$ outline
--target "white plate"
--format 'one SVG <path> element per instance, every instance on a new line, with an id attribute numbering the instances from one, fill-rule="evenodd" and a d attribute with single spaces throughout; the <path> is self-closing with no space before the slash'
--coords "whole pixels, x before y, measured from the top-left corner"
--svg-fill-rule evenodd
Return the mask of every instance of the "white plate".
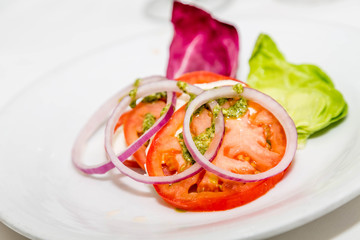
<path id="1" fill-rule="evenodd" d="M 175 211 L 161 200 L 150 186 L 138 183 L 114 173 L 101 177 L 87 177 L 76 171 L 70 160 L 70 152 L 75 136 L 91 114 L 107 98 L 137 77 L 165 73 L 168 47 L 171 37 L 172 29 L 168 28 L 128 39 L 116 45 L 88 54 L 49 74 L 24 91 L 3 110 L 0 119 L 0 218 L 7 225 L 26 236 L 39 239 L 139 239 L 144 236 L 148 239 L 238 239 L 268 237 L 299 226 L 327 213 L 360 194 L 360 159 L 359 124 L 360 120 L 359 101 L 360 85 L 357 79 L 360 75 L 360 33 L 352 29 L 340 28 L 323 24 L 308 23 L 292 20 L 283 21 L 229 18 L 239 27 L 241 35 L 241 78 L 245 80 L 248 69 L 247 62 L 256 38 L 261 31 L 269 33 L 289 60 L 298 63 L 308 62 L 317 64 L 331 76 L 337 87 L 344 95 L 349 105 L 349 115 L 344 121 L 311 139 L 305 149 L 297 152 L 295 161 L 288 175 L 277 186 L 264 196 L 244 206 L 229 211 L 200 213 Z M 103 157 L 102 137 L 100 132 L 92 142 L 88 155 Z"/>

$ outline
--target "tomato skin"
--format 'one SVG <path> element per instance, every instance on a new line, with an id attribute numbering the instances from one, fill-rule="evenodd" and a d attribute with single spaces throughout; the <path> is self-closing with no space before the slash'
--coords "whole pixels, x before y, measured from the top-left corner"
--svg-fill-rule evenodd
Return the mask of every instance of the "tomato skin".
<path id="1" fill-rule="evenodd" d="M 158 185 L 154 185 L 155 189 L 158 193 L 166 202 L 175 207 L 181 209 L 191 211 L 220 211 L 227 210 L 241 206 L 246 204 L 262 196 L 275 186 L 284 176 L 286 172 L 283 172 L 266 180 L 258 182 L 246 183 L 243 188 L 238 191 L 227 194 L 211 193 L 199 193 L 192 195 L 194 196 L 189 195 L 186 199 L 177 197 L 178 196 L 167 194 L 171 191 L 169 189 L 171 186 L 166 187 Z M 176 187 L 173 188 L 177 189 L 173 191 L 182 191 Z"/>
<path id="2" fill-rule="evenodd" d="M 183 74 L 183 75 L 175 80 L 180 81 L 186 82 L 190 84 L 198 84 L 215 82 L 221 80 L 232 80 L 237 81 L 241 83 L 246 86 L 247 86 L 247 84 L 237 79 L 226 76 L 221 75 L 205 71 L 194 71 L 196 72 L 191 72 Z"/>

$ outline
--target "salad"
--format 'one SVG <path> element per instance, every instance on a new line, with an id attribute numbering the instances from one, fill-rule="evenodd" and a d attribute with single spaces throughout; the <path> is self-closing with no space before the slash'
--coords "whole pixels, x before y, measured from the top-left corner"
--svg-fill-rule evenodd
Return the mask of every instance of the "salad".
<path id="1" fill-rule="evenodd" d="M 285 175 L 294 158 L 299 143 L 303 148 L 307 138 L 314 133 L 345 117 L 347 113 L 347 105 L 340 92 L 336 90 L 330 78 L 319 68 L 313 65 L 297 65 L 288 63 L 271 38 L 264 33 L 259 36 L 250 60 L 250 72 L 246 83 L 236 79 L 240 49 L 238 33 L 235 27 L 215 19 L 208 13 L 196 7 L 175 1 L 173 8 L 172 22 L 174 26 L 174 36 L 170 46 L 169 59 L 166 77 L 158 76 L 140 78 L 104 103 L 83 128 L 75 142 L 72 153 L 72 159 L 76 167 L 85 174 L 103 174 L 115 168 L 132 179 L 147 184 L 153 184 L 156 191 L 167 203 L 178 209 L 193 211 L 213 211 L 226 210 L 243 205 L 263 195 L 276 185 Z M 83 163 L 82 152 L 91 136 L 104 121 L 107 121 L 104 143 L 107 161 L 94 167 Z M 128 147 L 119 151 L 114 148 L 114 142 L 118 138 L 124 138 Z"/>

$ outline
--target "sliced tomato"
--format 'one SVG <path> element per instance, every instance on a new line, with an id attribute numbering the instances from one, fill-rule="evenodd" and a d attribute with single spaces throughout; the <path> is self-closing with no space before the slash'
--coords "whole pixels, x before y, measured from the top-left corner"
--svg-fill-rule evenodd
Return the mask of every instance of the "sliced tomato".
<path id="1" fill-rule="evenodd" d="M 127 113 L 127 117 L 124 120 L 124 134 L 127 145 L 129 145 L 136 141 L 143 133 L 143 124 L 145 117 L 146 113 L 150 113 L 157 119 L 158 119 L 162 110 L 166 104 L 164 101 L 154 101 L 156 102 L 146 103 L 140 102 L 137 106 Z M 141 168 L 145 169 L 146 157 L 146 147 L 147 146 L 143 145 L 132 155 Z"/>
<path id="2" fill-rule="evenodd" d="M 234 78 L 213 73 L 205 71 L 194 71 L 196 72 L 192 72 L 186 73 L 177 79 L 175 80 L 186 82 L 190 84 L 198 84 L 215 82 L 221 80 L 232 80 L 240 82 L 245 85 L 247 84 Z"/>
<path id="3" fill-rule="evenodd" d="M 115 127 L 114 131 L 117 131 L 118 128 L 123 125 L 126 119 L 129 114 L 129 112 L 127 112 L 123 114 L 119 119 Z M 125 161 L 124 160 L 124 164 L 128 167 L 133 168 L 140 168 L 139 164 L 134 160 L 133 159 L 129 159 Z"/>
<path id="4" fill-rule="evenodd" d="M 120 125 L 124 124 L 124 133 L 127 145 L 129 145 L 136 141 L 142 133 L 142 124 L 147 113 L 151 113 L 153 115 L 158 118 L 162 109 L 166 105 L 162 100 L 157 102 L 147 103 L 142 103 L 138 104 L 135 108 L 124 114 L 119 120 L 117 124 L 115 129 L 117 129 Z M 209 72 L 201 71 L 184 74 L 177 80 L 186 82 L 191 84 L 202 83 L 208 83 L 220 80 L 227 79 L 238 81 L 238 80 L 232 78 Z M 144 169 L 144 165 L 146 161 L 146 146 L 142 146 L 133 156 L 133 157 L 139 165 L 140 167 Z M 129 160 L 125 162 L 128 166 L 135 167 L 134 163 Z"/>
<path id="5" fill-rule="evenodd" d="M 118 121 L 116 125 L 115 124 L 114 132 L 121 126 L 123 125 L 125 121 L 129 114 L 129 112 L 127 112 L 122 115 L 121 116 Z"/>
<path id="6" fill-rule="evenodd" d="M 225 125 L 226 129 L 223 142 L 213 164 L 236 173 L 249 174 L 265 171 L 275 166 L 281 159 L 284 153 L 286 145 L 286 137 L 282 127 L 274 116 L 269 112 L 257 104 L 249 102 L 249 110 L 244 116 L 237 119 L 226 119 Z M 154 186 L 159 195 L 167 202 L 173 206 L 184 210 L 201 211 L 213 211 L 230 209 L 247 203 L 261 196 L 276 185 L 284 177 L 284 172 L 263 181 L 248 183 L 233 181 L 221 178 L 210 172 L 204 170 L 194 176 L 179 182 L 171 184 L 159 184 Z M 174 114 L 170 120 L 155 136 L 149 149 L 146 163 L 148 174 L 152 176 L 163 176 L 180 172 L 191 166 L 183 157 L 181 148 L 177 134 L 181 131 L 185 110 L 184 106 Z M 210 121 L 203 118 L 211 118 L 211 114 L 205 110 L 195 117 L 191 124 L 191 130 L 194 134 L 203 130 L 205 124 L 210 125 Z M 202 120 L 197 122 L 196 118 Z"/>

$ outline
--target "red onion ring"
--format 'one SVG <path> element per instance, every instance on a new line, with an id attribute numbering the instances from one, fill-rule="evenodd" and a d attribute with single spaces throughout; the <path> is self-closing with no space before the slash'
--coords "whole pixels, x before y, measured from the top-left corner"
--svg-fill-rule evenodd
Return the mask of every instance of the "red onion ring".
<path id="1" fill-rule="evenodd" d="M 115 167 L 113 163 L 110 161 L 95 165 L 88 165 L 83 162 L 82 155 L 88 141 L 96 131 L 108 118 L 115 107 L 119 103 L 119 99 L 120 99 L 128 95 L 130 90 L 134 89 L 134 85 L 132 84 L 115 94 L 102 105 L 90 118 L 78 135 L 73 146 L 72 151 L 72 161 L 76 168 L 86 174 L 103 174 Z M 159 76 L 150 76 L 152 77 L 141 78 L 140 85 L 147 83 L 151 83 L 166 79 L 165 77 Z"/>
<path id="2" fill-rule="evenodd" d="M 112 149 L 114 129 L 119 118 L 124 112 L 126 108 L 130 103 L 131 99 L 129 96 L 125 96 L 115 109 L 108 121 L 105 131 L 105 148 L 107 156 L 119 171 L 133 179 L 140 182 L 150 184 L 165 184 L 177 182 L 192 176 L 202 170 L 201 166 L 196 163 L 192 166 L 181 173 L 169 176 L 149 176 L 140 174 L 125 166 L 122 162 L 124 161 L 136 151 L 136 146 L 142 145 L 170 119 L 171 115 L 169 114 L 158 120 L 160 122 L 152 127 L 127 149 L 118 156 L 116 154 Z M 178 82 L 166 80 L 156 82 L 156 84 L 146 84 L 141 86 L 137 89 L 136 98 L 140 98 L 154 92 L 160 92 L 164 91 L 173 92 L 182 92 L 182 90 L 177 87 Z M 220 145 L 224 131 L 224 121 L 222 113 L 217 116 L 216 124 L 218 136 L 205 155 L 210 159 L 215 157 L 217 153 L 218 147 Z M 187 92 L 195 94 L 200 94 L 204 90 L 190 84 L 187 84 Z M 168 110 L 174 111 L 174 101 Z M 211 102 L 210 107 L 212 108 L 217 104 Z"/>
<path id="3" fill-rule="evenodd" d="M 201 154 L 197 148 L 192 138 L 190 131 L 190 119 L 193 112 L 206 102 L 221 98 L 229 98 L 238 97 L 240 93 L 234 92 L 233 87 L 226 86 L 210 90 L 209 90 L 197 96 L 189 105 L 184 118 L 183 135 L 185 144 L 193 158 L 206 170 L 212 172 L 218 176 L 226 179 L 245 182 L 251 182 L 266 179 L 282 172 L 289 166 L 295 154 L 297 147 L 297 131 L 294 122 L 283 107 L 271 97 L 254 89 L 245 87 L 241 96 L 247 99 L 255 102 L 261 105 L 272 113 L 278 120 L 283 127 L 286 135 L 286 149 L 282 159 L 276 166 L 264 172 L 256 174 L 236 174 L 218 167 L 216 165 L 212 164 L 206 156 Z"/>

